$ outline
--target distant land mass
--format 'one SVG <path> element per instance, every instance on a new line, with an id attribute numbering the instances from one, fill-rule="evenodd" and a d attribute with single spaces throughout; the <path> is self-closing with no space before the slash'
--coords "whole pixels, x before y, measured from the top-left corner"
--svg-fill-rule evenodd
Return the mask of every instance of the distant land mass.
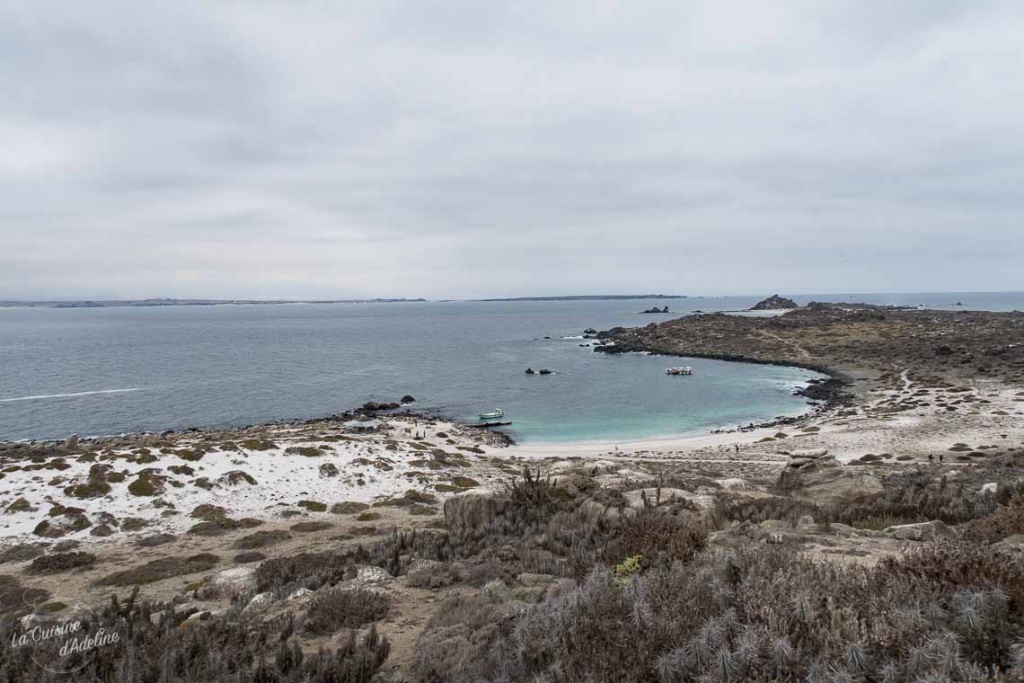
<path id="1" fill-rule="evenodd" d="M 647 294 L 638 294 L 636 295 L 583 295 L 561 296 L 526 297 L 496 298 L 478 299 L 477 301 L 491 302 L 514 301 L 583 301 L 606 300 L 638 300 L 661 299 L 684 299 L 689 297 L 681 295 Z"/>
<path id="2" fill-rule="evenodd" d="M 0 307 L 63 308 L 89 308 L 199 306 L 234 305 L 272 305 L 297 304 L 379 303 L 424 302 L 423 298 L 410 299 L 406 298 L 345 299 L 327 300 L 243 300 L 181 299 L 160 298 L 156 299 L 133 300 L 35 301 L 0 301 Z"/>

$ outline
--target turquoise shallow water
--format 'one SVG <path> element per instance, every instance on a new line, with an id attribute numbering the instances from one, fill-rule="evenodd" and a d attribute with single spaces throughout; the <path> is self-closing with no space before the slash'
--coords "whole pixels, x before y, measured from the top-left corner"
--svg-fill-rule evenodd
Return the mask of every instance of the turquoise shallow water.
<path id="1" fill-rule="evenodd" d="M 579 346 L 581 340 L 561 338 L 580 334 L 586 327 L 634 326 L 665 318 L 638 314 L 653 303 L 669 305 L 673 313 L 737 309 L 751 306 L 759 297 L 649 301 L 476 302 L 93 309 L 0 309 L 0 439 L 60 438 L 69 434 L 96 435 L 197 427 L 222 427 L 329 415 L 371 400 L 396 400 L 406 393 L 417 397 L 416 407 L 472 421 L 478 411 L 502 407 L 513 420 L 512 435 L 525 442 L 624 439 L 673 434 L 758 422 L 807 410 L 806 400 L 792 396 L 792 388 L 814 375 L 798 369 L 637 355 L 607 356 Z M 950 295 L 891 295 L 897 302 L 875 295 L 878 303 L 921 303 L 936 306 L 961 302 L 970 307 L 1006 310 L 1024 307 L 1021 295 Z M 695 367 L 692 377 L 667 377 L 663 369 L 682 363 Z M 526 366 L 554 370 L 551 376 L 525 376 Z M 844 295 L 797 298 L 847 300 Z"/>

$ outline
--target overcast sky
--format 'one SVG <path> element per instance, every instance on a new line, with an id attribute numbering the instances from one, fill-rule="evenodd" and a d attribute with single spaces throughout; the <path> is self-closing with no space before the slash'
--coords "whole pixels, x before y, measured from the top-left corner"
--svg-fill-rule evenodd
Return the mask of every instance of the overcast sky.
<path id="1" fill-rule="evenodd" d="M 398 296 L 431 298 L 633 292 L 696 294 L 906 291 L 1024 290 L 1024 4 L 1008 2 L 920 0 L 646 2 L 425 0 L 188 2 L 43 0 L 0 4 L 0 298 L 196 297 L 308 298 Z"/>

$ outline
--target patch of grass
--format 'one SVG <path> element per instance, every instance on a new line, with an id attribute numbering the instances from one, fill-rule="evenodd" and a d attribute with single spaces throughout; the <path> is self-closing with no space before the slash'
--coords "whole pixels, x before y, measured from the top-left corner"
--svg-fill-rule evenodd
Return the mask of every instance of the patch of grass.
<path id="1" fill-rule="evenodd" d="M 267 558 L 264 554 L 257 552 L 245 552 L 237 554 L 233 559 L 234 564 L 243 564 L 259 562 L 264 560 Z"/>
<path id="2" fill-rule="evenodd" d="M 225 518 L 227 515 L 227 510 L 223 507 L 205 503 L 196 506 L 189 515 L 191 518 L 208 521 Z"/>
<path id="3" fill-rule="evenodd" d="M 373 507 L 406 507 L 417 504 L 424 505 L 436 505 L 439 501 L 435 495 L 413 489 L 409 489 L 401 497 L 393 497 L 373 503 Z"/>
<path id="4" fill-rule="evenodd" d="M 217 482 L 223 485 L 234 486 L 241 484 L 243 482 L 253 486 L 257 485 L 257 480 L 247 473 L 241 470 L 232 470 L 219 477 Z"/>
<path id="5" fill-rule="evenodd" d="M 363 511 L 370 507 L 370 506 L 365 503 L 357 503 L 354 501 L 347 501 L 343 503 L 336 503 L 331 506 L 331 512 L 337 515 L 354 515 L 355 513 Z"/>
<path id="6" fill-rule="evenodd" d="M 380 513 L 369 511 L 364 511 L 357 516 L 355 520 L 362 522 L 369 521 L 373 521 L 381 519 L 382 515 Z"/>
<path id="7" fill-rule="evenodd" d="M 44 575 L 62 573 L 67 571 L 93 566 L 98 560 L 96 555 L 85 552 L 69 552 L 44 555 L 33 560 L 26 570 L 27 574 Z"/>
<path id="8" fill-rule="evenodd" d="M 129 517 L 121 520 L 121 530 L 129 532 L 137 531 L 142 529 L 149 525 L 148 521 L 139 518 Z"/>
<path id="9" fill-rule="evenodd" d="M 312 512 L 325 512 L 327 509 L 327 504 L 313 500 L 302 500 L 297 503 L 297 507 L 301 507 Z"/>
<path id="10" fill-rule="evenodd" d="M 11 546 L 0 552 L 0 564 L 19 562 L 23 562 L 37 558 L 43 554 L 47 545 L 43 543 L 24 543 Z"/>
<path id="11" fill-rule="evenodd" d="M 273 441 L 258 439 L 249 439 L 241 442 L 241 447 L 246 450 L 253 451 L 264 451 L 276 449 L 277 445 Z"/>
<path id="12" fill-rule="evenodd" d="M 187 461 L 196 462 L 201 460 L 205 454 L 205 451 L 198 449 L 182 449 L 174 451 L 175 456 Z"/>
<path id="13" fill-rule="evenodd" d="M 204 536 L 216 536 L 235 530 L 255 527 L 261 525 L 262 521 L 250 518 L 244 518 L 239 520 L 223 517 L 200 522 L 189 528 L 188 533 L 190 534 Z"/>
<path id="14" fill-rule="evenodd" d="M 112 489 L 108 482 L 110 475 L 111 466 L 106 464 L 98 464 L 91 465 L 86 483 L 69 486 L 64 489 L 65 494 L 71 497 L 85 499 L 102 497 L 109 494 Z"/>
<path id="15" fill-rule="evenodd" d="M 144 470 L 138 473 L 137 479 L 128 485 L 128 490 L 132 495 L 142 497 L 153 497 L 161 494 L 164 490 L 164 484 L 165 478 L 155 474 L 150 470 Z"/>
<path id="16" fill-rule="evenodd" d="M 261 530 L 238 539 L 232 544 L 232 548 L 243 550 L 250 550 L 274 545 L 290 539 L 291 535 L 287 532 L 282 530 Z"/>
<path id="17" fill-rule="evenodd" d="M 156 547 L 178 540 L 175 535 L 167 533 L 159 533 L 146 536 L 135 541 L 135 546 L 146 548 Z"/>
<path id="18" fill-rule="evenodd" d="M 324 451 L 320 448 L 315 446 L 295 446 L 286 448 L 285 453 L 287 455 L 297 455 L 307 457 L 316 457 L 324 455 Z"/>
<path id="19" fill-rule="evenodd" d="M 333 525 L 327 522 L 319 521 L 302 521 L 291 526 L 290 529 L 298 533 L 310 533 L 322 531 L 333 528 Z"/>
<path id="20" fill-rule="evenodd" d="M 134 568 L 114 573 L 99 580 L 96 585 L 113 586 L 124 586 L 143 585 L 178 576 L 211 570 L 220 561 L 216 555 L 209 553 L 204 553 L 185 558 L 170 557 L 158 559 Z"/>
<path id="21" fill-rule="evenodd" d="M 48 600 L 52 596 L 49 591 L 39 588 L 27 588 L 22 586 L 16 577 L 8 575 L 0 575 L 0 611 L 4 616 L 6 621 L 31 612 L 31 605 L 40 604 Z M 4 643 L 10 642 L 10 633 L 4 632 Z"/>
<path id="22" fill-rule="evenodd" d="M 25 498 L 22 497 L 17 499 L 7 506 L 5 512 L 10 514 L 22 512 L 32 512 L 37 511 L 38 508 L 32 506 Z"/>

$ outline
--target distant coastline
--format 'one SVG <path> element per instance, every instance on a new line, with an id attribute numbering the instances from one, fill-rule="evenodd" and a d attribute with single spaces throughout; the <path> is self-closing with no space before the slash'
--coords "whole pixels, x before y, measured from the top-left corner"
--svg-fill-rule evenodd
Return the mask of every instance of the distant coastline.
<path id="1" fill-rule="evenodd" d="M 689 297 L 682 295 L 648 294 L 638 294 L 636 295 L 592 295 L 548 296 L 474 299 L 474 301 L 489 302 L 542 301 L 587 301 L 610 300 L 640 300 L 685 299 Z"/>
<path id="2" fill-rule="evenodd" d="M 39 301 L 0 301 L 0 308 L 103 308 L 128 307 L 212 306 L 231 305 L 273 305 L 298 304 L 380 303 L 425 302 L 423 298 L 410 299 L 406 298 L 344 299 L 330 300 L 242 300 L 182 299 L 160 298 L 158 299 L 128 300 L 93 300 L 75 301 L 69 300 Z"/>
<path id="3" fill-rule="evenodd" d="M 324 299 L 291 299 L 269 300 L 233 299 L 187 299 L 165 298 L 115 300 L 50 300 L 42 301 L 0 300 L 0 308 L 106 308 L 248 305 L 323 304 L 403 303 L 421 303 L 429 300 L 421 297 L 417 298 Z M 482 302 L 549 301 L 651 300 L 684 299 L 689 297 L 680 295 L 648 294 L 628 295 L 583 295 L 471 299 L 465 300 Z M 445 299 L 440 302 L 461 301 L 457 299 Z"/>

